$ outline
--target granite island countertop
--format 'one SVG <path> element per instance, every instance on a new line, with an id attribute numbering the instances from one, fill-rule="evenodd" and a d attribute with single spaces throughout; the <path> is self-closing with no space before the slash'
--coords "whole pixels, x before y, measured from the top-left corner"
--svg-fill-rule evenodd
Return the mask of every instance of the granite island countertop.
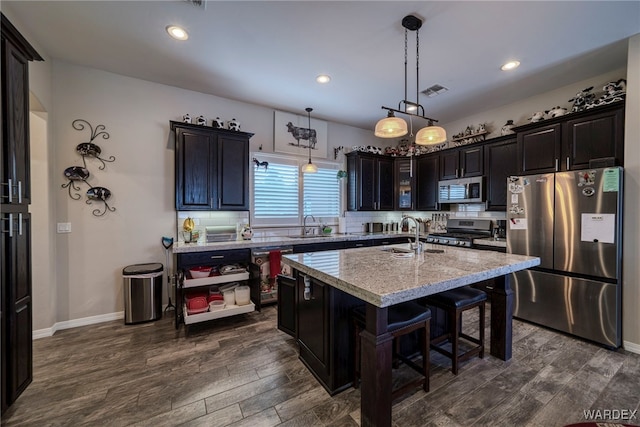
<path id="1" fill-rule="evenodd" d="M 406 256 L 385 251 L 391 248 L 409 249 L 407 244 L 380 247 L 371 247 L 288 255 L 282 255 L 283 262 L 298 270 L 360 299 L 378 307 L 385 307 L 462 286 L 475 283 L 539 265 L 540 259 L 535 257 L 461 248 L 447 247 L 424 243 L 425 252 L 418 255 Z"/>

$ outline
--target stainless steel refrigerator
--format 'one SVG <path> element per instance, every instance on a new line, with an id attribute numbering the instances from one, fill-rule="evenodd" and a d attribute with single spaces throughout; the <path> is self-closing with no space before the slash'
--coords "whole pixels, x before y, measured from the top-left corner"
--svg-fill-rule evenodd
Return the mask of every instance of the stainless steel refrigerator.
<path id="1" fill-rule="evenodd" d="M 594 341 L 610 348 L 621 346 L 622 248 L 622 201 L 623 169 L 619 167 L 602 168 L 513 177 L 507 179 L 508 195 L 507 226 L 507 252 L 541 257 L 540 267 L 513 273 L 512 282 L 514 293 L 514 316 L 523 319 Z"/>

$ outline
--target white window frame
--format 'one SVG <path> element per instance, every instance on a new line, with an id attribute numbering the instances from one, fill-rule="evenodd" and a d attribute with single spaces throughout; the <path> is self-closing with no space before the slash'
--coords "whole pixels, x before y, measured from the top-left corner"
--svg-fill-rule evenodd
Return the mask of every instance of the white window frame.
<path id="1" fill-rule="evenodd" d="M 296 156 L 259 152 L 251 152 L 251 159 L 256 158 L 261 162 L 266 161 L 270 163 L 277 163 L 296 166 L 298 173 L 298 213 L 297 218 L 293 219 L 286 218 L 280 219 L 255 219 L 255 196 L 254 187 L 255 173 L 261 169 L 257 168 L 253 162 L 251 164 L 250 174 L 251 214 L 251 225 L 257 227 L 271 227 L 301 226 L 304 215 L 303 185 L 304 175 L 301 171 L 301 166 L 308 163 L 308 158 L 301 158 Z M 320 168 L 327 169 L 333 169 L 337 172 L 342 168 L 342 164 L 338 162 L 325 161 L 312 159 L 313 163 Z M 343 212 L 343 186 L 339 184 L 339 212 Z M 337 223 L 338 216 L 332 217 L 326 217 L 322 216 L 322 222 L 331 223 Z M 317 222 L 321 221 L 320 218 L 315 217 Z"/>

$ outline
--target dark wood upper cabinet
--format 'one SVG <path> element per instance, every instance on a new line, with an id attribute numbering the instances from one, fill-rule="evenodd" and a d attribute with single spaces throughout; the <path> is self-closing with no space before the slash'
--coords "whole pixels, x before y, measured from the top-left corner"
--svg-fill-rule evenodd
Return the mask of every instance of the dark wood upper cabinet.
<path id="1" fill-rule="evenodd" d="M 440 153 L 440 179 L 443 180 L 477 176 L 482 176 L 483 172 L 483 145 L 461 148 Z"/>
<path id="2" fill-rule="evenodd" d="M 429 154 L 417 158 L 417 183 L 416 198 L 417 210 L 438 210 L 438 189 L 439 171 L 440 159 L 438 154 Z"/>
<path id="3" fill-rule="evenodd" d="M 249 139 L 253 134 L 226 130 L 176 122 L 171 122 L 171 129 L 175 132 L 176 150 L 176 210 L 249 210 Z"/>
<path id="4" fill-rule="evenodd" d="M 565 134 L 563 140 L 563 152 L 566 169 L 578 169 L 589 168 L 589 160 L 610 157 L 615 158 L 618 165 L 624 165 L 624 108 L 620 106 L 614 109 L 579 118 L 568 120 L 565 127 Z"/>
<path id="5" fill-rule="evenodd" d="M 394 161 L 395 177 L 394 175 L 395 191 L 395 210 L 415 210 L 416 184 L 416 163 L 413 157 L 396 157 Z"/>
<path id="6" fill-rule="evenodd" d="M 526 125 L 516 128 L 518 149 L 517 150 L 519 174 L 533 174 L 589 168 L 589 160 L 605 158 L 611 158 L 616 165 L 624 166 L 624 102 L 613 104 L 563 116 L 537 123 Z"/>
<path id="7" fill-rule="evenodd" d="M 347 153 L 348 190 L 347 197 L 348 210 L 355 211 L 394 210 L 394 158 L 369 153 L 355 152 Z"/>
<path id="8" fill-rule="evenodd" d="M 488 143 L 484 146 L 484 155 L 486 178 L 486 209 L 490 211 L 505 211 L 507 207 L 507 177 L 518 174 L 518 169 L 516 159 L 516 139 L 513 135 L 504 140 L 505 136 L 494 142 Z"/>

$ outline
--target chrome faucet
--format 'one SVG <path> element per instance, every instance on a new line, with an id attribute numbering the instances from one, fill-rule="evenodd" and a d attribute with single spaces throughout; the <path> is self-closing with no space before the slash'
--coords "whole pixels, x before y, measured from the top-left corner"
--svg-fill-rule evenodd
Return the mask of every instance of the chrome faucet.
<path id="1" fill-rule="evenodd" d="M 410 240 L 410 245 L 416 254 L 418 254 L 422 253 L 422 245 L 419 239 L 419 230 L 420 228 L 419 223 L 417 219 L 411 216 L 406 215 L 402 218 L 404 219 L 410 219 L 414 221 L 415 225 L 415 244 L 411 246 L 411 242 Z"/>
<path id="2" fill-rule="evenodd" d="M 315 217 L 312 215 L 305 215 L 303 221 L 303 235 L 304 235 L 308 234 L 310 230 L 309 231 L 306 227 L 306 221 L 309 216 L 311 217 L 314 222 L 316 221 Z"/>

